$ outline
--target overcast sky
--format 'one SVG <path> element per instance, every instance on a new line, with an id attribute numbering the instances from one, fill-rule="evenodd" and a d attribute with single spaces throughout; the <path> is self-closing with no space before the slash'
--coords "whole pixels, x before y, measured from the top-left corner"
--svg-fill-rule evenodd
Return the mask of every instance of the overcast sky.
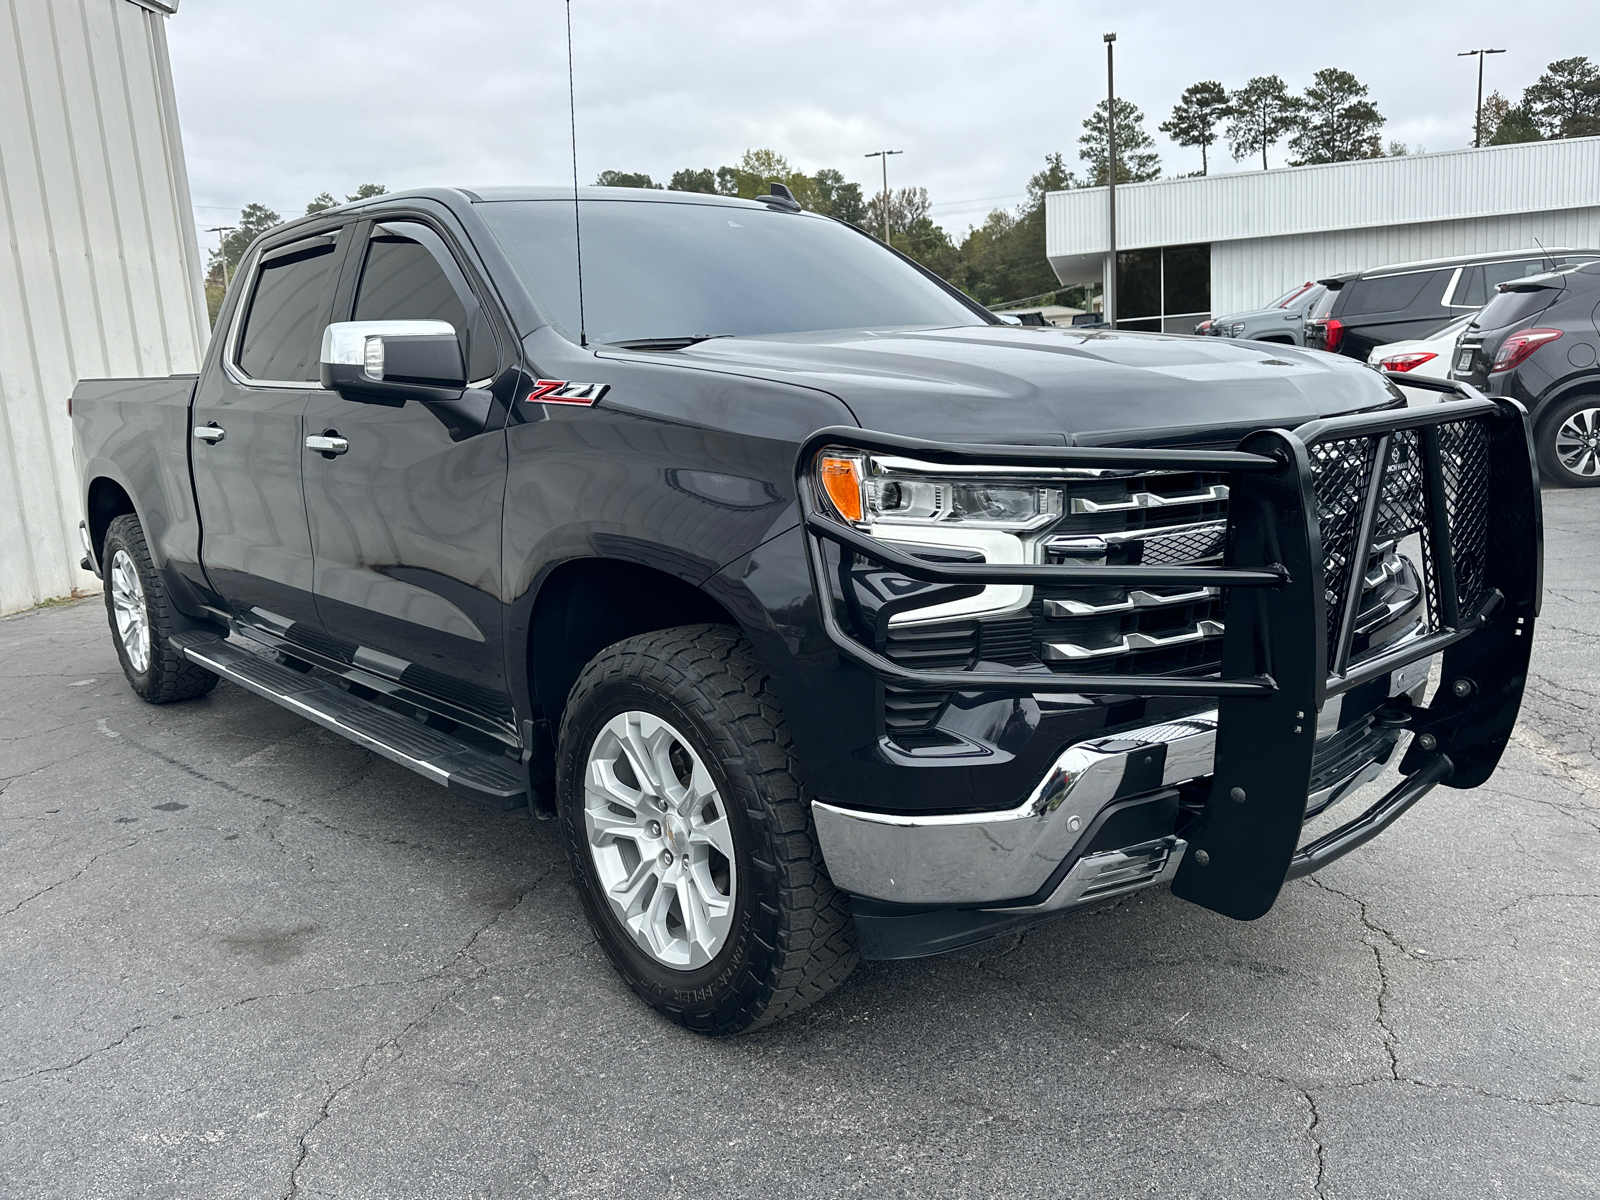
<path id="1" fill-rule="evenodd" d="M 1555 58 L 1583 53 L 1600 62 L 1600 2 L 1555 0 L 1518 7 L 1478 0 L 1305 4 L 1298 0 L 1093 4 L 1070 0 L 848 0 L 757 3 L 747 0 L 573 0 L 579 176 L 587 184 L 603 169 L 643 171 L 664 182 L 676 168 L 730 165 L 748 147 L 770 147 L 807 172 L 831 166 L 874 191 L 880 168 L 862 155 L 883 147 L 905 151 L 890 160 L 890 184 L 927 186 L 936 219 L 957 235 L 995 206 L 1014 206 L 1047 152 L 1060 150 L 1075 167 L 1082 120 L 1106 91 L 1103 31 L 1117 30 L 1117 92 L 1142 108 L 1168 174 L 1199 169 L 1199 152 L 1167 143 L 1157 130 L 1186 85 L 1204 78 L 1235 88 L 1252 76 L 1277 73 L 1298 91 L 1321 66 L 1352 70 L 1388 120 L 1382 137 L 1437 152 L 1470 145 L 1476 63 L 1455 53 L 1487 44 L 1509 51 L 1487 59 L 1485 88 L 1515 97 Z M 186 0 L 167 25 L 197 224 L 230 224 L 243 204 L 260 200 L 288 218 L 324 189 L 342 196 L 369 180 L 390 186 L 556 183 L 571 179 L 563 4 L 553 0 Z M 1241 169 L 1220 148 L 1212 169 Z"/>

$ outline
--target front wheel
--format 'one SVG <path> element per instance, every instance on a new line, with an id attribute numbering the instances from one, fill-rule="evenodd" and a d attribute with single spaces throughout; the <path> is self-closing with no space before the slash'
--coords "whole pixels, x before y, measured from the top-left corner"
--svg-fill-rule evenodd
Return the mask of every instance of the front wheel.
<path id="1" fill-rule="evenodd" d="M 768 680 L 747 640 L 731 627 L 700 624 L 642 635 L 613 645 L 590 662 L 571 691 L 562 724 L 558 770 L 562 823 L 587 918 L 607 957 L 636 993 L 670 1019 L 699 1032 L 722 1036 L 759 1027 L 815 1001 L 845 979 L 858 960 L 845 898 L 833 888 L 823 866 L 806 802 L 796 781 L 790 741 Z"/>
<path id="2" fill-rule="evenodd" d="M 1555 405 L 1540 420 L 1536 437 L 1537 456 L 1542 477 L 1550 482 L 1573 487 L 1600 487 L 1600 395 L 1579 395 Z"/>

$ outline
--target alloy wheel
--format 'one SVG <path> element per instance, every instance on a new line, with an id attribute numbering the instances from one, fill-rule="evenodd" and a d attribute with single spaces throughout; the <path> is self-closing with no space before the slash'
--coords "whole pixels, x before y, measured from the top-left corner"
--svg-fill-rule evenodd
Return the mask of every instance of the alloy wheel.
<path id="1" fill-rule="evenodd" d="M 1600 476 L 1600 407 L 1577 410 L 1567 417 L 1557 432 L 1555 440 L 1555 453 L 1559 462 L 1575 475 L 1590 477 Z"/>
<path id="2" fill-rule="evenodd" d="M 118 549 L 113 558 L 110 570 L 111 598 L 118 636 L 135 672 L 142 674 L 148 670 L 150 661 L 150 626 L 144 589 L 134 562 L 125 550 Z"/>
<path id="3" fill-rule="evenodd" d="M 735 850 L 724 801 L 702 759 L 679 730 L 652 713 L 634 710 L 614 715 L 600 730 L 589 749 L 584 782 L 584 816 L 588 847 L 599 883 L 611 913 L 638 946 L 658 964 L 677 970 L 692 970 L 709 964 L 724 946 L 732 929 L 738 883 Z"/>

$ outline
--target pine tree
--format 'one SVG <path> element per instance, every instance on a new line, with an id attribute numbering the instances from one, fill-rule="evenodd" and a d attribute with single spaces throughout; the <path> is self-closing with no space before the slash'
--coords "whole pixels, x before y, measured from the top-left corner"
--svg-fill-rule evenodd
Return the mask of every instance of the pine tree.
<path id="1" fill-rule="evenodd" d="M 1523 92 L 1523 107 L 1529 110 L 1542 136 L 1551 139 L 1593 136 L 1600 133 L 1600 70 L 1583 55 L 1551 62 L 1542 76 Z"/>
<path id="2" fill-rule="evenodd" d="M 1181 147 L 1199 146 L 1202 153 L 1202 175 L 1208 174 L 1208 148 L 1218 139 L 1217 127 L 1228 115 L 1228 94 L 1221 84 L 1215 81 L 1202 81 L 1187 88 L 1172 112 L 1171 118 L 1158 127 Z"/>
<path id="3" fill-rule="evenodd" d="M 1325 68 L 1316 72 L 1311 83 L 1305 90 L 1297 126 L 1290 139 L 1290 148 L 1300 156 L 1294 165 L 1335 163 L 1383 156 L 1378 131 L 1386 120 L 1366 97 L 1369 89 L 1348 72 L 1337 68 Z"/>
<path id="4" fill-rule="evenodd" d="M 1250 79 L 1245 86 L 1231 94 L 1229 101 L 1230 123 L 1226 132 L 1232 154 L 1236 161 L 1257 153 L 1261 155 L 1263 171 L 1268 167 L 1267 150 L 1299 126 L 1302 102 L 1288 92 L 1287 86 L 1278 75 Z"/>
<path id="5" fill-rule="evenodd" d="M 1160 158 L 1154 149 L 1154 141 L 1145 130 L 1143 113 L 1129 101 L 1119 98 L 1116 102 L 1115 126 L 1117 157 L 1116 183 L 1155 181 L 1161 174 Z M 1091 185 L 1100 186 L 1109 182 L 1108 151 L 1107 101 L 1099 101 L 1093 113 L 1083 121 L 1084 133 L 1079 137 L 1080 158 L 1089 165 Z"/>

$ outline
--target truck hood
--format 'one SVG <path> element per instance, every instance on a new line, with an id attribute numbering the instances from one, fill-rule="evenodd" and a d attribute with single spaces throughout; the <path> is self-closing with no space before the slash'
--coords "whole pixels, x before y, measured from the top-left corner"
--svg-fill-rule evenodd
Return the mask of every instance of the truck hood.
<path id="1" fill-rule="evenodd" d="M 977 326 L 945 329 L 718 338 L 653 359 L 801 384 L 836 395 L 866 428 L 940 440 L 990 443 L 1176 445 L 1232 443 L 1251 430 L 1272 426 L 1292 427 L 1312 419 L 1404 403 L 1399 393 L 1374 371 L 1348 358 L 1276 344 L 1236 343 L 1207 337 L 1010 326 Z"/>

